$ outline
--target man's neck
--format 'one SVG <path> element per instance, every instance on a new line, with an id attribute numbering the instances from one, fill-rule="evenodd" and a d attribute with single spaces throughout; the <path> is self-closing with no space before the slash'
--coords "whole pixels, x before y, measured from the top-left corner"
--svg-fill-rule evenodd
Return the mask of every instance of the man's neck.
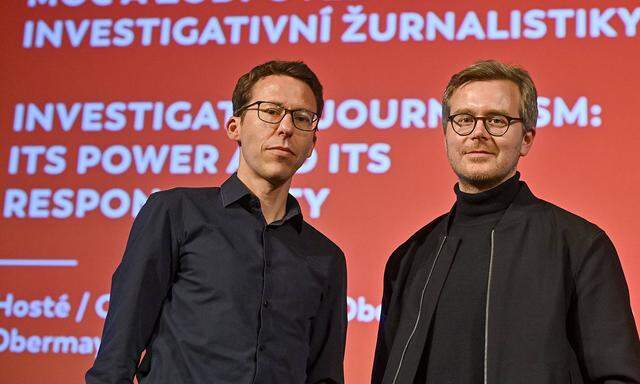
<path id="1" fill-rule="evenodd" d="M 268 180 L 262 178 L 249 172 L 245 172 L 241 167 L 238 171 L 238 177 L 247 187 L 260 201 L 261 209 L 265 220 L 268 224 L 281 219 L 285 216 L 286 210 L 286 205 L 291 179 L 279 184 L 275 184 Z"/>

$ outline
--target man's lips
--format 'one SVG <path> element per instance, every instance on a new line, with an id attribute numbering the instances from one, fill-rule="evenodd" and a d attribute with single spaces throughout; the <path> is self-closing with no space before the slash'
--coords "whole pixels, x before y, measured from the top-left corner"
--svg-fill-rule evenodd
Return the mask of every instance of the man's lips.
<path id="1" fill-rule="evenodd" d="M 290 148 L 279 146 L 271 146 L 273 147 L 268 147 L 267 150 L 269 150 L 277 152 L 286 153 L 291 155 L 295 155 L 295 154 Z"/>
<path id="2" fill-rule="evenodd" d="M 489 151 L 483 150 L 467 150 L 469 151 L 465 151 L 464 154 L 480 155 L 484 154 L 489 155 L 493 155 L 493 153 Z"/>
<path id="3" fill-rule="evenodd" d="M 477 159 L 475 160 L 487 159 L 493 156 L 495 156 L 495 154 L 489 151 L 483 150 L 469 150 L 463 152 L 463 156 L 464 156 L 470 159 Z"/>

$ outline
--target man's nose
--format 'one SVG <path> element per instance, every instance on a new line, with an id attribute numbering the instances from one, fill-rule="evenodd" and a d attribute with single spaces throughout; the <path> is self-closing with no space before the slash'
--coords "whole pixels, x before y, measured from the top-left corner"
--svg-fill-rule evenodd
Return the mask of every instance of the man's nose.
<path id="1" fill-rule="evenodd" d="M 278 125 L 277 130 L 279 133 L 283 133 L 289 135 L 290 135 L 294 132 L 295 128 L 293 121 L 293 116 L 291 112 L 287 111 L 286 111 L 284 116 L 283 118 Z"/>
<path id="2" fill-rule="evenodd" d="M 474 130 L 472 132 L 469 136 L 471 137 L 482 138 L 490 138 L 491 136 L 488 131 L 488 129 L 486 123 L 486 119 L 478 119 L 475 126 Z"/>

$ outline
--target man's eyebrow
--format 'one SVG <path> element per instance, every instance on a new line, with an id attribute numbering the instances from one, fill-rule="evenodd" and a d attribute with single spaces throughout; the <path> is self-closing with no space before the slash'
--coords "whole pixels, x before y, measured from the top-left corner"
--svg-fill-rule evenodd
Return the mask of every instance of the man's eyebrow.
<path id="1" fill-rule="evenodd" d="M 292 111 L 297 111 L 302 110 L 313 113 L 317 115 L 317 113 L 310 109 L 301 107 L 299 108 L 287 108 L 284 104 L 284 103 L 273 101 L 265 100 L 261 100 L 259 101 L 266 102 L 267 102 L 278 106 L 282 108 L 291 110 Z"/>
<path id="2" fill-rule="evenodd" d="M 498 114 L 499 115 L 510 116 L 510 115 L 507 111 L 503 110 L 495 109 L 491 109 L 493 110 L 489 110 L 484 114 L 487 115 L 494 115 Z"/>
<path id="3" fill-rule="evenodd" d="M 283 103 L 267 100 L 259 100 L 260 102 L 273 104 L 284 108 L 284 104 Z"/>
<path id="4" fill-rule="evenodd" d="M 490 109 L 492 110 L 487 110 L 483 115 L 479 115 L 477 116 L 495 115 L 497 114 L 506 116 L 510 116 L 510 115 L 507 111 L 503 110 L 495 109 Z M 455 111 L 452 111 L 451 115 L 463 113 L 473 115 L 475 116 L 475 112 L 472 110 L 468 108 L 462 108 Z"/>
<path id="5" fill-rule="evenodd" d="M 462 108 L 451 112 L 450 115 L 458 114 L 462 113 L 469 114 L 473 115 L 474 114 L 472 110 L 468 108 Z"/>

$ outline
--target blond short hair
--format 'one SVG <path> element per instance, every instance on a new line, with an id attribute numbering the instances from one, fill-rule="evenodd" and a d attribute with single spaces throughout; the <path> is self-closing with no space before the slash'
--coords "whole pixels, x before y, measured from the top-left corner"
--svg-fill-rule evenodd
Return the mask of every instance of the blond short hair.
<path id="1" fill-rule="evenodd" d="M 520 67 L 503 63 L 495 60 L 483 60 L 475 63 L 452 76 L 443 94 L 442 107 L 443 108 L 442 117 L 443 128 L 446 129 L 450 108 L 449 102 L 455 90 L 470 82 L 477 81 L 504 80 L 511 81 L 517 85 L 519 89 L 521 98 L 519 112 L 522 119 L 525 132 L 535 129 L 538 114 L 537 99 L 537 91 L 533 82 L 528 72 Z"/>

